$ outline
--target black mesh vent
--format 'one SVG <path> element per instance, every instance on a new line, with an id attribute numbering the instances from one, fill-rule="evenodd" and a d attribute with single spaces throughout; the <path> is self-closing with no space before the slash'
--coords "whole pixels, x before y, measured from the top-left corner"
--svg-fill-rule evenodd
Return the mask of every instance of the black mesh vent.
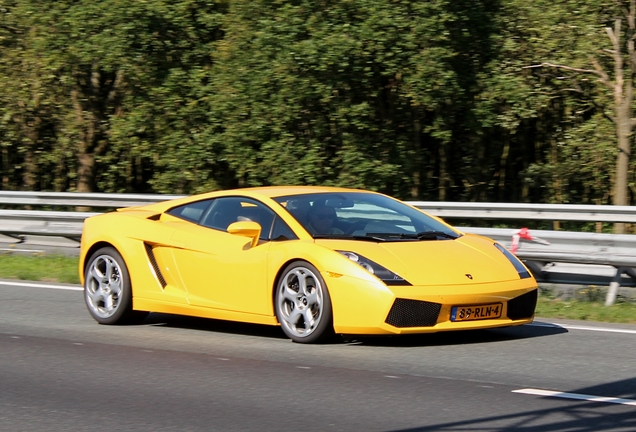
<path id="1" fill-rule="evenodd" d="M 508 301 L 508 308 L 507 315 L 509 319 L 514 320 L 530 318 L 534 314 L 537 302 L 538 290 L 536 289 L 532 291 Z"/>
<path id="2" fill-rule="evenodd" d="M 395 301 L 386 319 L 386 323 L 396 327 L 427 327 L 434 326 L 437 322 L 438 316 L 441 308 L 441 304 L 423 301 L 404 299 L 397 298 Z"/>
<path id="3" fill-rule="evenodd" d="M 167 284 L 160 270 L 152 249 L 152 246 L 146 243 L 145 244 L 145 248 L 150 262 L 160 283 L 163 289 L 164 288 L 165 288 Z"/>

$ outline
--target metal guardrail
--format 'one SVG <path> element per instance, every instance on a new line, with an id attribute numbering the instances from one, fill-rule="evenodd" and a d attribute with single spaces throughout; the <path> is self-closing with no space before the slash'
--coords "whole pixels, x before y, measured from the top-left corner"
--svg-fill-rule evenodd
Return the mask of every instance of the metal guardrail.
<path id="1" fill-rule="evenodd" d="M 616 274 L 609 283 L 610 289 L 607 302 L 612 302 L 625 274 L 636 280 L 636 274 L 632 268 L 636 267 L 636 235 L 625 235 L 536 230 L 532 233 L 549 242 L 549 246 L 523 241 L 516 254 L 530 265 L 538 279 L 550 280 L 550 275 L 543 269 L 552 262 L 611 266 L 616 268 Z M 429 213 L 444 218 L 535 220 L 636 223 L 636 207 L 621 206 L 487 203 L 472 203 L 417 201 L 406 202 Z M 0 191 L 0 205 L 10 206 L 94 208 L 113 208 L 138 206 L 183 197 L 182 195 L 77 193 Z M 84 219 L 100 213 L 89 212 L 29 210 L 0 210 L 0 233 L 22 239 L 24 235 L 58 236 L 76 239 L 80 238 Z M 491 228 L 459 228 L 463 231 L 487 236 L 509 247 L 516 230 Z"/>
<path id="2" fill-rule="evenodd" d="M 636 235 L 566 232 L 568 231 L 536 231 L 532 232 L 543 240 L 549 242 L 549 246 L 531 241 L 521 239 L 521 245 L 515 253 L 532 271 L 538 281 L 543 282 L 600 285 L 609 285 L 606 301 L 606 306 L 614 303 L 621 285 L 636 286 Z M 578 264 L 590 266 L 609 266 L 616 269 L 612 277 L 600 277 L 594 272 L 589 272 L 578 275 L 574 274 L 564 275 L 550 271 L 551 263 L 559 263 Z M 519 232 L 514 229 L 479 228 L 459 228 L 463 231 L 481 235 L 491 238 L 506 246 L 510 247 L 513 236 Z M 625 274 L 629 279 L 624 278 Z"/>
<path id="3" fill-rule="evenodd" d="M 139 206 L 172 199 L 181 198 L 185 195 L 134 194 L 87 193 L 63 192 L 32 192 L 10 191 L 0 191 L 0 205 L 41 206 L 61 206 L 82 207 L 113 208 Z"/>
<path id="4" fill-rule="evenodd" d="M 586 205 L 552 204 L 530 204 L 524 203 L 520 204 L 508 203 L 442 202 L 414 201 L 408 203 L 427 212 L 443 218 L 464 218 L 542 220 L 561 221 L 606 222 L 613 222 L 636 223 L 636 207 L 630 206 Z"/>
<path id="5" fill-rule="evenodd" d="M 537 230 L 532 233 L 551 244 L 545 245 L 529 241 L 522 241 L 521 247 L 516 251 L 516 255 L 522 259 L 546 262 L 564 262 L 580 264 L 605 265 L 620 267 L 636 267 L 636 235 L 607 234 L 595 233 L 583 233 L 564 231 L 553 231 Z M 497 241 L 506 246 L 510 245 L 512 237 L 519 230 L 511 229 L 483 228 L 459 228 L 460 230 L 485 236 Z"/>
<path id="6" fill-rule="evenodd" d="M 636 223 L 636 206 L 580 205 L 556 204 L 535 204 L 455 202 L 415 201 L 406 202 L 427 212 L 443 218 L 521 219 L 528 220 L 581 221 L 596 222 L 613 222 Z M 0 191 L 0 205 L 41 206 L 91 207 L 96 208 L 112 208 L 137 206 L 183 197 L 186 195 L 86 193 L 64 192 L 36 192 Z"/>
<path id="7" fill-rule="evenodd" d="M 81 236 L 84 220 L 89 217 L 100 213 L 85 212 L 20 210 L 0 210 L 0 234 L 15 238 L 21 242 L 25 235 L 52 236 L 64 237 L 78 240 Z"/>

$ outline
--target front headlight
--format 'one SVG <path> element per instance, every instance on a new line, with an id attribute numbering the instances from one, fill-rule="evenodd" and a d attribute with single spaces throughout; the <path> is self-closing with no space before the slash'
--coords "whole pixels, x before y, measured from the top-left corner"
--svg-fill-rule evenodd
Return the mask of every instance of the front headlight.
<path id="1" fill-rule="evenodd" d="M 410 286 L 411 284 L 403 278 L 371 260 L 353 252 L 347 251 L 337 251 L 358 264 L 370 273 L 374 275 L 384 282 L 387 285 L 406 285 Z"/>
<path id="2" fill-rule="evenodd" d="M 527 269 L 519 259 L 507 249 L 498 243 L 494 243 L 494 246 L 502 252 L 508 259 L 513 265 L 517 271 L 521 279 L 527 278 L 531 277 L 531 276 Z"/>

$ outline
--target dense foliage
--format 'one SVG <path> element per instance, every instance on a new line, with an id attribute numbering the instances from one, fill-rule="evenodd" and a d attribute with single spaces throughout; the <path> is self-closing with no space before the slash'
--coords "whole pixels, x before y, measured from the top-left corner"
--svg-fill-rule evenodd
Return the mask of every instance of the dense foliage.
<path id="1" fill-rule="evenodd" d="M 229 0 L 63 1 L 0 0 L 0 188 L 29 190 L 186 193 L 230 187 L 277 184 L 318 184 L 370 188 L 410 199 L 443 200 L 590 203 L 614 203 L 620 130 L 616 126 L 620 106 L 609 83 L 623 84 L 628 121 L 632 112 L 630 47 L 633 31 L 628 25 L 634 2 L 607 0 L 357 0 Z M 617 51 L 605 28 L 616 29 L 619 20 Z M 635 191 L 633 169 L 629 169 L 625 189 Z M 618 58 L 624 59 L 621 72 L 616 67 Z"/>

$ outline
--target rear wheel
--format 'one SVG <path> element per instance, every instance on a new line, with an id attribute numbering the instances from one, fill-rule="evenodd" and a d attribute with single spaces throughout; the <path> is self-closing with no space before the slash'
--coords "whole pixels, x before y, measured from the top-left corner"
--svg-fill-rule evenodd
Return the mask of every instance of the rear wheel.
<path id="1" fill-rule="evenodd" d="M 85 272 L 84 297 L 88 310 L 95 320 L 102 324 L 122 324 L 142 321 L 147 316 L 147 312 L 132 311 L 132 289 L 128 270 L 121 255 L 113 247 L 104 247 L 92 254 L 88 261 Z"/>
<path id="2" fill-rule="evenodd" d="M 295 342 L 304 343 L 311 343 L 326 339 L 333 334 L 332 313 L 331 301 L 327 287 L 318 270 L 308 262 L 298 261 L 286 266 L 278 283 L 275 298 L 275 309 L 278 320 L 285 334 Z"/>

